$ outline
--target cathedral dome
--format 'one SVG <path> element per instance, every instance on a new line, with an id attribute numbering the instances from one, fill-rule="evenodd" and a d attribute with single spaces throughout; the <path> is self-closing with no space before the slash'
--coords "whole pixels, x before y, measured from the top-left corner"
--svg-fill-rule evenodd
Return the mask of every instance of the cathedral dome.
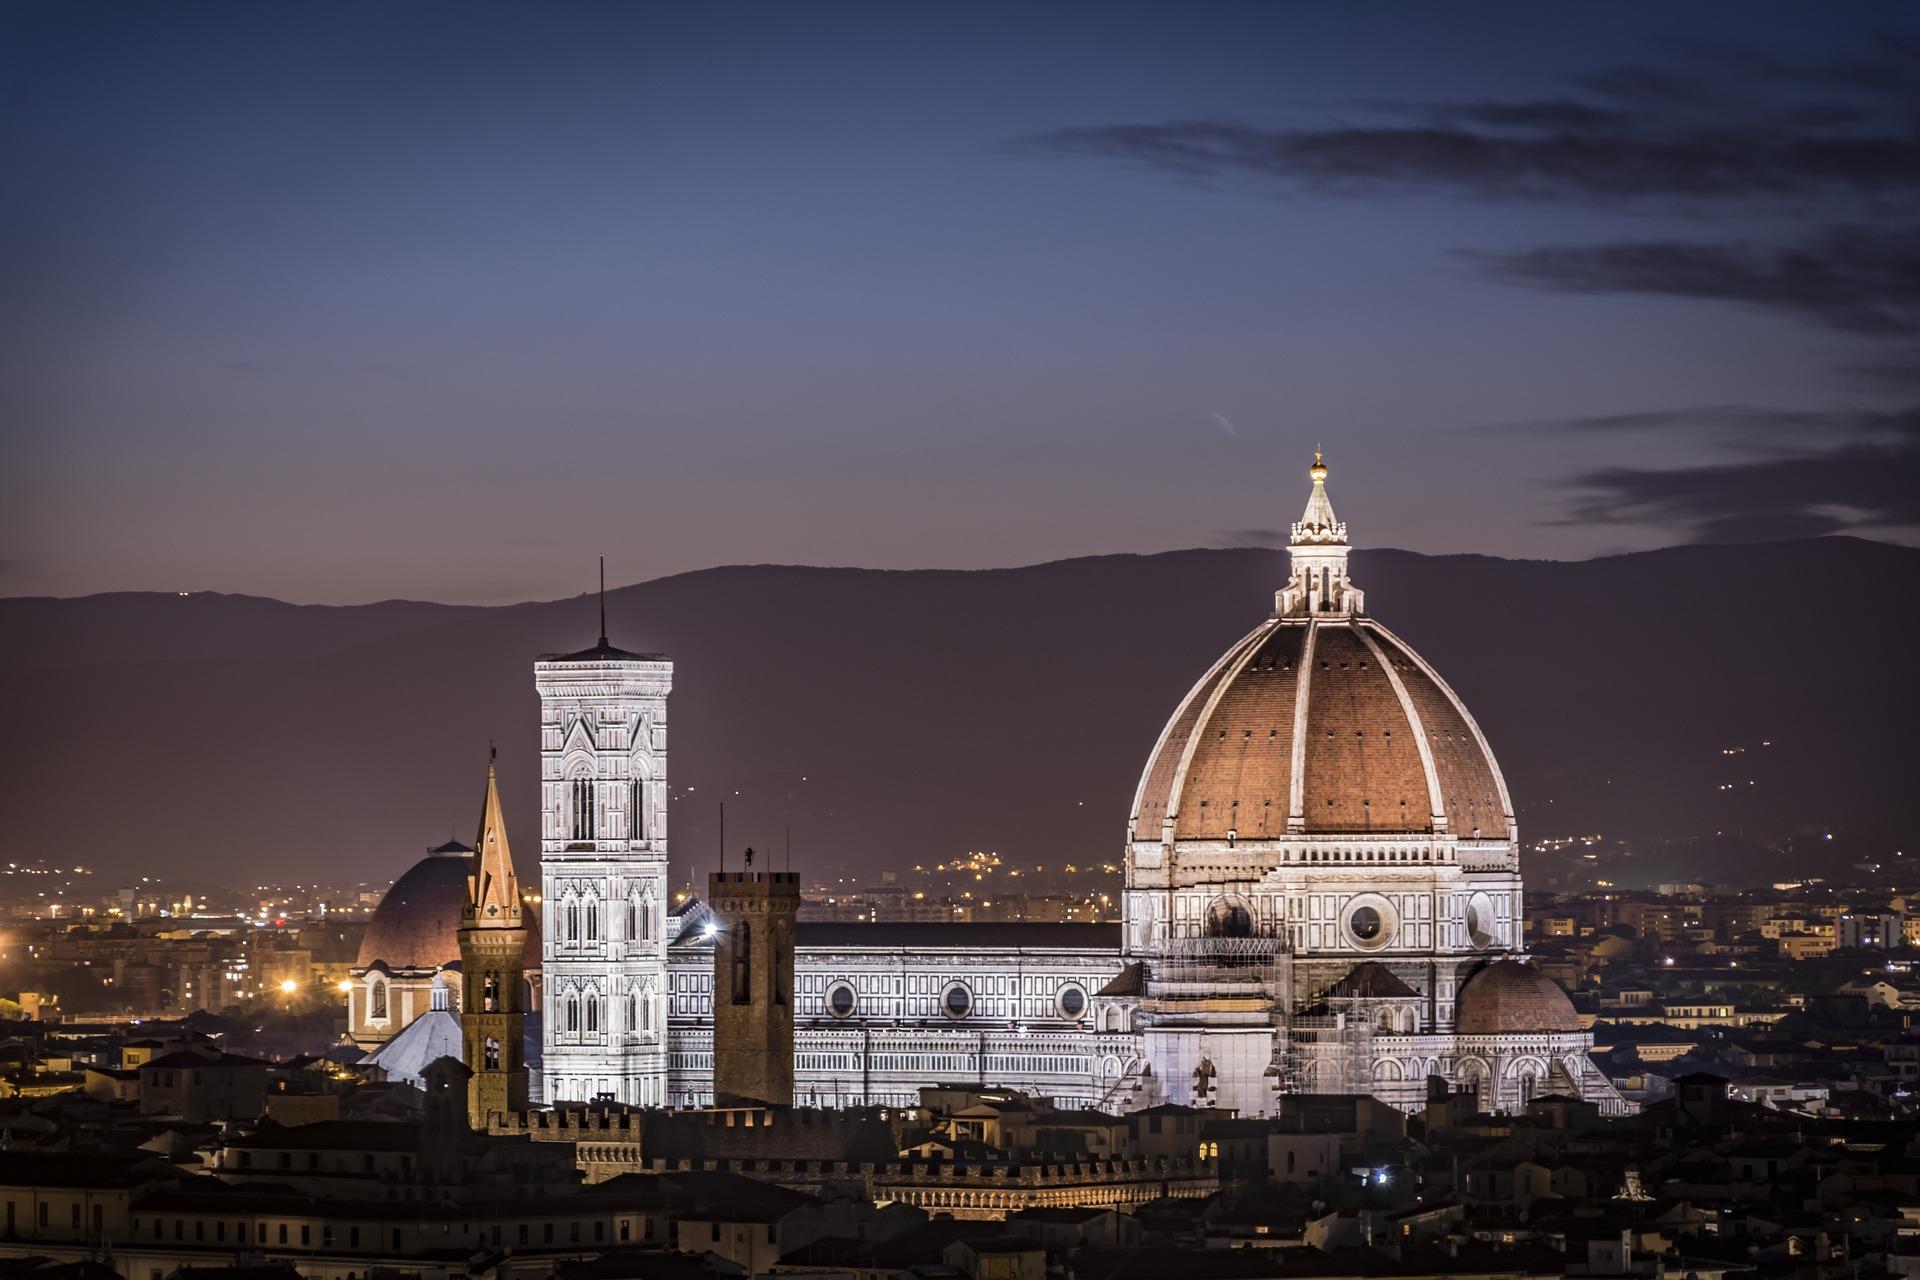
<path id="1" fill-rule="evenodd" d="M 1291 581 L 1276 596 L 1274 614 L 1229 649 L 1181 701 L 1161 735 L 1139 782 L 1130 825 L 1132 841 L 1261 841 L 1290 836 L 1436 834 L 1493 840 L 1513 838 L 1512 807 L 1496 761 L 1466 707 L 1427 662 L 1364 612 L 1364 595 L 1347 579 L 1345 525 L 1335 520 L 1324 486 L 1327 470 L 1316 456 L 1313 491 L 1303 520 L 1293 526 Z"/>
<path id="2" fill-rule="evenodd" d="M 1463 1035 L 1570 1033 L 1582 1031 L 1581 1021 L 1568 996 L 1559 985 L 1535 968 L 1510 959 L 1497 962 L 1475 973 L 1461 989 L 1456 1003 L 1456 1033 Z"/>
<path id="3" fill-rule="evenodd" d="M 436 970 L 461 961 L 458 933 L 468 892 L 468 878 L 473 868 L 473 849 L 454 840 L 434 849 L 396 880 L 377 906 L 362 937 L 357 966 L 364 969 L 379 961 L 391 970 Z M 529 910 L 521 915 L 528 936 L 522 962 L 529 969 L 540 968 L 541 946 L 537 912 Z"/>

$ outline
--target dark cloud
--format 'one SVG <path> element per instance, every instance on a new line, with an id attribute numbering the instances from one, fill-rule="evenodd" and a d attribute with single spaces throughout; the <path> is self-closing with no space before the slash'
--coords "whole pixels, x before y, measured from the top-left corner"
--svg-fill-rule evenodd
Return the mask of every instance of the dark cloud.
<path id="1" fill-rule="evenodd" d="M 1601 467 L 1575 474 L 1567 483 L 1578 492 L 1568 521 L 1650 524 L 1682 530 L 1695 542 L 1777 540 L 1869 528 L 1920 528 L 1920 407 L 1894 412 L 1776 412 L 1722 406 L 1602 419 L 1575 419 L 1554 425 L 1567 429 L 1720 430 L 1737 423 L 1773 427 L 1766 445 L 1736 459 L 1676 468 Z"/>
<path id="2" fill-rule="evenodd" d="M 1909 350 L 1894 355 L 1872 359 L 1848 366 L 1841 371 L 1850 378 L 1882 390 L 1905 391 L 1920 391 L 1920 350 Z"/>
<path id="3" fill-rule="evenodd" d="M 1245 547 L 1268 548 L 1284 547 L 1289 543 L 1291 535 L 1289 530 L 1252 528 L 1225 531 L 1218 535 L 1217 544 L 1229 548 L 1241 548 Z"/>
<path id="4" fill-rule="evenodd" d="M 1205 176 L 1252 174 L 1297 181 L 1319 192 L 1355 196 L 1415 191 L 1512 200 L 1614 202 L 1666 199 L 1705 202 L 1843 192 L 1874 195 L 1912 191 L 1920 182 L 1920 141 L 1890 134 L 1798 135 L 1763 126 L 1652 131 L 1638 126 L 1518 131 L 1443 126 L 1306 129 L 1268 129 L 1220 120 L 1060 129 L 1025 140 L 1039 150 L 1123 158 L 1179 174 Z"/>
<path id="5" fill-rule="evenodd" d="M 1719 92 L 1709 87 L 1702 77 L 1686 75 L 1669 69 L 1640 65 L 1622 65 L 1577 78 L 1575 84 L 1598 95 L 1625 102 L 1660 105 L 1673 104 L 1693 105 L 1719 98 Z"/>
<path id="6" fill-rule="evenodd" d="M 1511 254 L 1472 254 L 1498 279 L 1564 293 L 1658 295 L 1729 302 L 1790 313 L 1850 332 L 1871 335 L 1920 333 L 1920 227 L 1888 230 L 1854 227 L 1833 229 L 1799 245 L 1777 246 L 1672 241 L 1635 241 L 1602 245 L 1542 247 Z"/>
<path id="7" fill-rule="evenodd" d="M 1466 124 L 1498 129 L 1528 129 L 1590 132 L 1621 128 L 1632 124 L 1631 114 L 1565 99 L 1510 102 L 1484 102 L 1420 108 L 1428 118 L 1439 124 Z"/>
<path id="8" fill-rule="evenodd" d="M 1382 123 L 1273 128 L 1222 120 L 1141 122 L 1058 129 L 1024 140 L 1042 151 L 1123 158 L 1184 175 L 1257 175 L 1300 184 L 1312 190 L 1356 196 L 1412 191 L 1509 200 L 1604 202 L 1671 201 L 1695 208 L 1830 196 L 1887 200 L 1920 193 L 1920 59 L 1905 45 L 1887 40 L 1876 58 L 1803 65 L 1737 53 L 1695 55 L 1692 70 L 1624 65 L 1579 78 L 1568 96 L 1455 103 L 1368 103 L 1356 110 L 1386 118 Z"/>
<path id="9" fill-rule="evenodd" d="M 1618 66 L 1576 79 L 1564 95 L 1450 103 L 1377 102 L 1358 105 L 1356 120 L 1279 128 L 1216 120 L 1182 120 L 1061 129 L 1027 140 L 1040 151 L 1119 158 L 1185 176 L 1266 178 L 1320 193 L 1360 197 L 1409 193 L 1733 215 L 1819 229 L 1777 244 L 1680 238 L 1566 245 L 1471 255 L 1491 276 L 1512 284 L 1564 294 L 1662 296 L 1746 306 L 1877 339 L 1920 334 L 1920 51 L 1886 40 L 1872 57 L 1813 63 L 1729 50 L 1693 50 L 1687 67 Z M 1704 433 L 1718 457 L 1702 464 L 1664 469 L 1632 465 L 1590 468 L 1571 477 L 1570 523 L 1658 524 L 1701 542 L 1796 538 L 1857 528 L 1920 527 L 1920 411 L 1785 411 L 1738 405 L 1570 418 L 1550 425 L 1568 433 Z M 1849 374 L 1884 388 L 1920 386 L 1920 360 L 1875 358 Z M 1227 534 L 1235 544 L 1262 543 L 1271 530 Z"/>

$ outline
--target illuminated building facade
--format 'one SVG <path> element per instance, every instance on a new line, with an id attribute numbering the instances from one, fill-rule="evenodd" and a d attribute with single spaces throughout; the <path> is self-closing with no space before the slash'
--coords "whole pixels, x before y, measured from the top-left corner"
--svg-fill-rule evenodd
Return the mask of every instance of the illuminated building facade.
<path id="1" fill-rule="evenodd" d="M 923 1084 L 984 1084 L 1114 1111 L 1172 1102 L 1269 1115 L 1285 1094 L 1365 1092 L 1409 1110 L 1422 1105 L 1431 1077 L 1477 1092 L 1481 1106 L 1509 1111 L 1544 1093 L 1571 1093 L 1616 1113 L 1627 1105 L 1587 1058 L 1592 1042 L 1563 990 L 1525 961 L 1515 808 L 1483 732 L 1437 671 L 1367 612 L 1317 454 L 1307 507 L 1292 529 L 1290 573 L 1267 616 L 1214 663 L 1173 711 L 1144 767 L 1127 823 L 1122 924 L 798 922 L 793 928 L 793 1100 L 801 1105 L 912 1104 Z M 697 900 L 667 914 L 666 715 L 672 663 L 611 647 L 603 636 L 596 648 L 539 659 L 543 790 L 540 943 L 545 1101 L 707 1105 L 714 1100 L 714 958 L 724 921 Z"/>

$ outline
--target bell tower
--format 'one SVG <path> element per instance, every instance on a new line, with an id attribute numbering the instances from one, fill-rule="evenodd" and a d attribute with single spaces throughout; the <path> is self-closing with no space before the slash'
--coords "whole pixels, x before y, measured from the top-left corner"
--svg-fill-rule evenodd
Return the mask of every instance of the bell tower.
<path id="1" fill-rule="evenodd" d="M 490 1115 L 526 1111 L 530 1099 L 524 1049 L 525 989 L 523 958 L 528 933 L 501 810 L 494 764 L 490 759 L 481 821 L 458 938 L 462 957 L 462 998 L 461 1015 L 463 1056 L 471 1076 L 468 1082 L 468 1118 L 474 1130 L 484 1129 Z"/>
<path id="2" fill-rule="evenodd" d="M 674 666 L 665 656 L 630 652 L 607 642 L 603 598 L 599 641 L 589 650 L 541 655 L 534 668 L 541 709 L 542 792 L 543 1100 L 548 1104 L 604 1098 L 631 1105 L 658 1106 L 667 1103 L 667 702 Z"/>

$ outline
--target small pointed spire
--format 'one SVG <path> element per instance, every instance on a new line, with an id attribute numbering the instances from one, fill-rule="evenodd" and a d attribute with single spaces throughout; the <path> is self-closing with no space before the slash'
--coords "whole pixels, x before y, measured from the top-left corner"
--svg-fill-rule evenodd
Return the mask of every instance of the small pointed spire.
<path id="1" fill-rule="evenodd" d="M 521 904 L 498 792 L 495 759 L 497 751 L 491 747 L 480 829 L 476 841 L 472 873 L 469 877 L 467 914 L 478 927 L 516 928 L 520 926 Z"/>
<path id="2" fill-rule="evenodd" d="M 1344 544 L 1346 540 L 1346 528 L 1335 516 L 1324 485 L 1330 473 L 1325 463 L 1322 449 L 1316 445 L 1314 462 L 1309 472 L 1313 485 L 1306 507 L 1300 520 L 1292 526 L 1292 544 Z"/>
<path id="3" fill-rule="evenodd" d="M 1309 474 L 1313 484 L 1304 512 L 1292 526 L 1290 542 L 1291 573 L 1288 585 L 1276 593 L 1275 616 L 1288 617 L 1304 613 L 1349 615 L 1364 612 L 1364 595 L 1347 577 L 1348 529 L 1335 515 L 1325 485 L 1330 472 L 1325 462 L 1323 449 L 1317 444 Z"/>

